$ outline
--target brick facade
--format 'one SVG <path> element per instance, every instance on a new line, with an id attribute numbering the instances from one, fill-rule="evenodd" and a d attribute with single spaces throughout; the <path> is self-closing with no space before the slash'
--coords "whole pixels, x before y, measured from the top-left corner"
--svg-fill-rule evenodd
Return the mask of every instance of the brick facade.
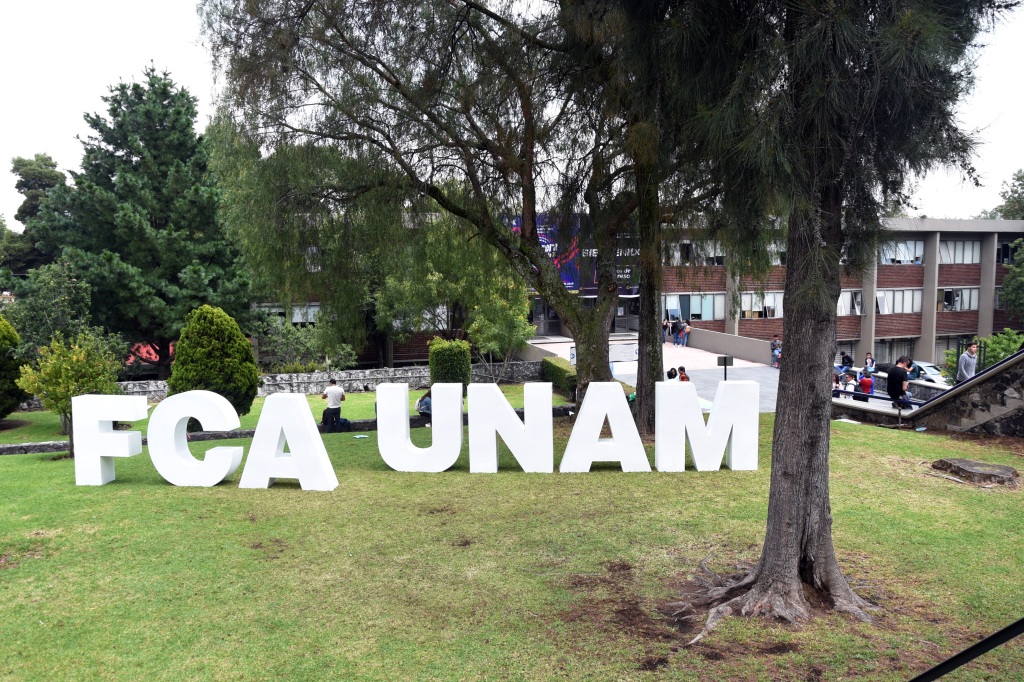
<path id="1" fill-rule="evenodd" d="M 856 340 L 860 338 L 861 330 L 861 316 L 857 315 L 848 315 L 837 317 L 837 340 Z"/>
<path id="2" fill-rule="evenodd" d="M 955 312 L 941 312 L 937 313 L 936 325 L 936 335 L 972 334 L 978 332 L 978 311 L 957 311 Z"/>
<path id="3" fill-rule="evenodd" d="M 691 267 L 681 266 L 679 267 L 665 267 L 663 271 L 663 293 L 667 294 L 697 292 L 708 293 L 724 292 L 726 288 L 726 268 L 722 266 L 695 266 Z"/>
<path id="4" fill-rule="evenodd" d="M 741 336 L 770 341 L 775 334 L 783 335 L 783 319 L 779 318 L 773 318 L 771 319 L 743 319 L 739 320 L 739 332 Z"/>
<path id="5" fill-rule="evenodd" d="M 963 286 L 976 287 L 980 285 L 981 277 L 981 264 L 940 264 L 938 267 L 938 287 L 944 287 Z"/>
<path id="6" fill-rule="evenodd" d="M 782 266 L 771 267 L 764 281 L 759 281 L 749 277 L 740 277 L 740 291 L 755 291 L 760 288 L 766 291 L 783 291 L 785 284 L 786 268 Z"/>
<path id="7" fill-rule="evenodd" d="M 695 328 L 722 333 L 725 332 L 725 320 L 691 320 L 691 326 Z"/>
<path id="8" fill-rule="evenodd" d="M 897 289 L 922 288 L 924 280 L 924 265 L 879 265 L 877 270 L 876 289 Z"/>
<path id="9" fill-rule="evenodd" d="M 878 315 L 875 324 L 875 338 L 891 338 L 914 337 L 920 336 L 923 316 L 919 313 Z"/>

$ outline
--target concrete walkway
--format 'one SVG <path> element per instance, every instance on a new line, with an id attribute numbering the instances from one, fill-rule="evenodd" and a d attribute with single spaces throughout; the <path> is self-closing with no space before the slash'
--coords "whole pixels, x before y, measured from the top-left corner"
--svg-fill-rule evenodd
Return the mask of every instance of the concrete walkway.
<path id="1" fill-rule="evenodd" d="M 718 355 L 699 349 L 675 346 L 670 343 L 663 345 L 663 368 L 666 373 L 669 368 L 684 366 L 687 374 L 695 385 L 700 398 L 713 402 L 718 384 L 723 378 L 723 369 L 717 365 Z M 734 359 L 734 366 L 728 368 L 729 380 L 752 380 L 759 382 L 760 412 L 775 412 L 778 386 L 778 371 L 769 365 Z M 569 349 L 575 344 L 571 339 L 564 337 L 548 337 L 541 339 L 535 339 L 531 344 L 552 352 L 565 359 L 569 359 Z M 614 378 L 630 385 L 636 386 L 637 363 L 633 362 L 613 363 Z M 637 343 L 636 335 L 613 334 L 609 343 Z"/>

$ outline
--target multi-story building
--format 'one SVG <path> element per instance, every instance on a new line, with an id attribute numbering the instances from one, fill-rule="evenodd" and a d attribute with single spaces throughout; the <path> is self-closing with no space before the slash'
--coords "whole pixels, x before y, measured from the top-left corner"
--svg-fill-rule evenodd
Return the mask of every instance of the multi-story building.
<path id="1" fill-rule="evenodd" d="M 870 351 L 882 363 L 906 354 L 920 360 L 941 363 L 945 349 L 956 348 L 960 337 L 987 336 L 1006 327 L 1021 329 L 1020 321 L 1011 320 L 1000 303 L 1001 286 L 1013 254 L 1012 242 L 1024 236 L 1024 221 L 920 219 L 889 219 L 890 238 L 880 252 L 876 266 L 861 277 L 844 276 L 837 311 L 838 351 L 850 351 L 859 361 Z M 663 280 L 663 309 L 688 319 L 694 327 L 768 340 L 775 334 L 783 335 L 785 266 L 782 252 L 761 288 L 747 277 L 735 282 L 727 277 L 723 259 L 704 256 L 702 265 L 685 265 L 685 255 L 677 253 L 669 257 Z M 740 309 L 732 311 L 728 303 L 733 293 L 739 294 Z"/>

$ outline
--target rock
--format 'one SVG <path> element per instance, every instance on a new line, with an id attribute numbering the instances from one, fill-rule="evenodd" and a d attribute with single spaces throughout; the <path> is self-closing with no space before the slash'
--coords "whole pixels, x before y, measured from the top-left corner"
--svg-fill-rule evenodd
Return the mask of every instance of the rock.
<path id="1" fill-rule="evenodd" d="M 933 469 L 947 472 L 966 481 L 977 483 L 994 483 L 1014 487 L 1018 486 L 1018 472 L 1011 467 L 980 462 L 959 458 L 949 458 L 935 461 L 932 465 Z"/>
<path id="2" fill-rule="evenodd" d="M 1014 388 L 1010 387 L 1003 392 L 1003 395 L 1007 398 L 1014 399 L 1018 399 L 1021 397 L 1019 393 Z"/>

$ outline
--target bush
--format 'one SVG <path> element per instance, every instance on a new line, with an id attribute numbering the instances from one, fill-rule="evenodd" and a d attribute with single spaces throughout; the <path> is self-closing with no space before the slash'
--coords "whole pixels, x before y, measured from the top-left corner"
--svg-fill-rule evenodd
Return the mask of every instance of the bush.
<path id="1" fill-rule="evenodd" d="M 20 403 L 30 397 L 16 385 L 19 376 L 19 365 L 16 355 L 20 342 L 19 336 L 13 327 L 4 317 L 0 316 L 0 421 L 16 409 Z"/>
<path id="2" fill-rule="evenodd" d="M 571 400 L 575 400 L 577 388 L 577 375 L 575 367 L 571 366 L 568 360 L 558 357 L 549 357 L 542 360 L 542 380 L 553 383 L 553 389 L 560 394 Z"/>
<path id="3" fill-rule="evenodd" d="M 36 368 L 26 365 L 22 367 L 21 376 L 17 383 L 22 389 L 39 397 L 44 408 L 58 414 L 66 433 L 71 434 L 71 401 L 73 397 L 86 394 L 119 394 L 121 390 L 116 381 L 122 360 L 114 354 L 104 339 L 87 330 L 80 333 L 67 343 L 59 331 L 50 344 L 39 349 L 39 356 Z"/>
<path id="4" fill-rule="evenodd" d="M 228 399 L 240 415 L 247 414 L 257 393 L 259 384 L 259 372 L 252 353 L 252 347 L 233 318 L 219 308 L 204 305 L 188 314 L 177 345 L 171 375 L 168 381 L 168 395 L 194 390 L 208 390 L 219 394 Z"/>
<path id="5" fill-rule="evenodd" d="M 464 393 L 466 388 L 471 382 L 471 348 L 468 342 L 461 340 L 453 340 L 449 341 L 436 337 L 428 343 L 429 351 L 430 383 L 462 383 Z"/>

